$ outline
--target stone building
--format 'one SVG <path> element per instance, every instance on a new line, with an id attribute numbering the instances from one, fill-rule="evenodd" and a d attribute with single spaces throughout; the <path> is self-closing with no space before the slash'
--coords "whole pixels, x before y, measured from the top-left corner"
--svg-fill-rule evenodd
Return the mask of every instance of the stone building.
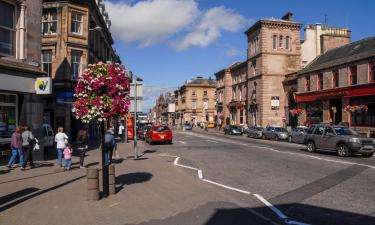
<path id="1" fill-rule="evenodd" d="M 324 53 L 333 48 L 339 47 L 343 45 L 351 43 L 351 32 L 349 29 L 345 28 L 328 27 L 328 26 L 318 23 L 314 25 L 307 25 L 304 30 L 304 34 L 305 38 L 301 44 L 301 53 L 302 67 L 306 66 L 314 59 L 319 55 Z"/>
<path id="2" fill-rule="evenodd" d="M 244 125 L 247 121 L 247 114 L 248 110 L 247 101 L 247 61 L 243 62 L 239 62 L 235 63 L 226 69 L 220 71 L 215 74 L 217 82 L 216 96 L 217 98 L 216 109 L 219 120 L 217 121 L 220 125 L 222 122 L 226 124 Z"/>
<path id="3" fill-rule="evenodd" d="M 245 32 L 248 40 L 247 61 L 247 92 L 248 94 L 247 103 L 249 107 L 249 125 L 259 125 L 264 127 L 269 124 L 281 126 L 285 124 L 285 119 L 287 108 L 287 98 L 282 85 L 285 75 L 300 70 L 301 60 L 300 30 L 303 24 L 292 21 L 292 14 L 288 13 L 282 19 L 266 19 L 258 21 Z"/>
<path id="4" fill-rule="evenodd" d="M 175 123 L 175 104 L 176 100 L 174 95 L 170 92 L 167 92 L 159 96 L 153 109 L 152 110 L 155 114 L 156 122 L 160 124 L 174 125 Z"/>
<path id="5" fill-rule="evenodd" d="M 336 124 L 342 121 L 347 122 L 361 132 L 373 131 L 375 126 L 375 37 L 370 37 L 365 39 L 348 44 L 341 47 L 332 49 L 317 57 L 310 65 L 298 72 L 298 91 L 296 94 L 296 99 L 299 108 L 305 109 L 305 113 L 299 116 L 299 123 L 332 123 Z M 362 105 L 365 105 L 366 110 L 362 110 Z M 348 105 L 351 109 L 345 110 Z"/>
<path id="6" fill-rule="evenodd" d="M 215 94 L 216 86 L 216 81 L 211 79 L 205 79 L 199 76 L 196 79 L 190 80 L 185 83 L 185 84 L 175 91 L 175 95 L 176 103 L 175 105 L 177 114 L 177 118 L 176 122 L 180 124 L 187 122 L 195 124 L 204 123 L 210 121 L 214 122 L 216 98 Z"/>
<path id="7" fill-rule="evenodd" d="M 37 136 L 41 136 L 43 105 L 40 96 L 36 94 L 35 86 L 36 78 L 45 76 L 40 69 L 41 43 L 41 39 L 40 30 L 41 24 L 40 20 L 34 18 L 40 18 L 42 14 L 42 8 L 41 1 L 37 0 L 6 0 L 8 1 L 0 0 L 0 12 L 2 13 L 0 23 L 0 116 L 0 155 L 3 155 L 3 150 L 9 151 L 9 147 L 11 134 L 15 131 L 16 126 L 26 124 L 30 125 Z"/>
<path id="8" fill-rule="evenodd" d="M 53 94 L 45 99 L 44 121 L 51 124 L 55 129 L 60 126 L 64 127 L 69 135 L 75 136 L 76 131 L 80 128 L 80 124 L 71 113 L 71 104 L 73 100 L 74 88 L 78 76 L 88 64 L 100 61 L 119 61 L 118 57 L 112 46 L 113 40 L 109 29 L 111 24 L 106 11 L 104 3 L 100 0 L 67 1 L 59 0 L 43 0 L 42 29 L 42 68 L 53 80 Z"/>

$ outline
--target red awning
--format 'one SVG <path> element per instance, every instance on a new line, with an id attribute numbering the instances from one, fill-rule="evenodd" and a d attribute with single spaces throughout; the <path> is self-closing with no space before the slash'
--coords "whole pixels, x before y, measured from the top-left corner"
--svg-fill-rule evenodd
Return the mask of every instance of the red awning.
<path id="1" fill-rule="evenodd" d="M 347 87 L 331 89 L 327 90 L 317 91 L 305 93 L 297 93 L 295 97 L 297 103 L 321 100 L 339 98 L 348 98 L 352 97 L 369 96 L 375 95 L 375 83 L 369 83 L 371 84 L 358 85 Z"/>

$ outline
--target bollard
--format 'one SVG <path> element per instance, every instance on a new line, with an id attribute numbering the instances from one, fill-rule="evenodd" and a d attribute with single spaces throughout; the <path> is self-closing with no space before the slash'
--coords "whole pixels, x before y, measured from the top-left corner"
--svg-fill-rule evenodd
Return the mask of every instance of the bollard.
<path id="1" fill-rule="evenodd" d="M 99 170 L 96 168 L 89 168 L 85 171 L 87 171 L 87 200 L 92 201 L 98 201 L 100 197 L 99 192 Z"/>
<path id="2" fill-rule="evenodd" d="M 116 165 L 112 164 L 110 165 L 109 166 L 109 193 L 110 195 L 114 195 L 116 193 L 115 186 L 115 166 Z"/>

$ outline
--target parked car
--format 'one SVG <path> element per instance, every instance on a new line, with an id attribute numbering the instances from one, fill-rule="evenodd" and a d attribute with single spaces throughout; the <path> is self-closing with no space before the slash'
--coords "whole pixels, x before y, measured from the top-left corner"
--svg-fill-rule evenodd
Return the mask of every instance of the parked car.
<path id="1" fill-rule="evenodd" d="M 186 129 L 184 130 L 192 130 L 193 127 L 192 126 L 190 123 L 186 123 L 182 125 L 183 127 L 184 128 Z"/>
<path id="2" fill-rule="evenodd" d="M 173 137 L 172 132 L 172 131 L 168 126 L 160 125 L 158 126 L 154 126 L 149 129 L 146 134 L 146 142 L 150 144 L 159 143 L 165 143 L 172 144 Z"/>
<path id="3" fill-rule="evenodd" d="M 273 126 L 269 126 L 271 127 L 267 127 L 263 132 L 263 134 L 262 138 L 265 139 L 283 140 L 287 140 L 289 135 L 287 130 L 285 128 Z"/>
<path id="4" fill-rule="evenodd" d="M 142 123 L 138 125 L 137 131 L 138 139 L 146 140 L 145 139 L 145 138 L 148 128 L 149 130 L 152 125 L 152 123 Z"/>
<path id="5" fill-rule="evenodd" d="M 318 149 L 336 152 L 340 157 L 346 157 L 352 154 L 361 154 L 365 157 L 369 157 L 373 156 L 374 152 L 375 144 L 375 139 L 363 137 L 359 135 L 353 130 L 345 126 L 335 126 L 320 124 L 312 125 L 307 132 L 306 139 L 307 152 L 313 152 Z"/>
<path id="6" fill-rule="evenodd" d="M 242 127 L 234 125 L 229 125 L 225 126 L 224 130 L 224 134 L 237 135 L 242 135 Z"/>
<path id="7" fill-rule="evenodd" d="M 249 127 L 246 132 L 247 133 L 247 137 L 258 138 L 262 138 L 263 134 L 263 129 L 262 127 L 254 126 L 253 127 Z"/>
<path id="8" fill-rule="evenodd" d="M 293 128 L 289 135 L 288 140 L 290 142 L 298 143 L 303 144 L 304 144 L 305 140 L 306 132 L 307 134 L 308 127 L 304 126 L 298 126 L 294 128 Z"/>

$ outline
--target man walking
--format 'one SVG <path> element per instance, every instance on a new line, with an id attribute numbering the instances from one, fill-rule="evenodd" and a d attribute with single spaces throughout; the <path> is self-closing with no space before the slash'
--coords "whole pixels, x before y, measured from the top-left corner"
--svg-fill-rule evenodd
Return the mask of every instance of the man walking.
<path id="1" fill-rule="evenodd" d="M 21 170 L 24 170 L 28 161 L 29 161 L 30 165 L 31 168 L 35 168 L 32 156 L 32 152 L 35 144 L 36 142 L 34 136 L 30 130 L 30 127 L 27 125 L 24 126 L 24 131 L 22 134 L 22 151 L 24 156 L 24 160 Z"/>
<path id="2" fill-rule="evenodd" d="M 118 128 L 118 135 L 120 136 L 122 144 L 123 142 L 124 144 L 124 130 L 125 128 L 122 121 L 121 122 Z"/>

